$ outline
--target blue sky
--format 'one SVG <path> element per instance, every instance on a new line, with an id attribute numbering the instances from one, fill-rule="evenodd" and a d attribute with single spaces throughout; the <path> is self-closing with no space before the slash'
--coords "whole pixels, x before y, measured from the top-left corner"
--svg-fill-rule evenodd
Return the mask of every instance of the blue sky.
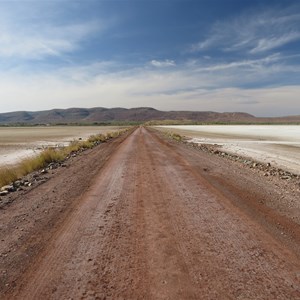
<path id="1" fill-rule="evenodd" d="M 184 110 L 243 111 L 259 116 L 271 116 L 300 114 L 300 1 L 278 0 L 196 0 L 142 0 L 98 1 L 94 0 L 20 1 L 0 1 L 0 112 L 75 107 L 132 107 L 149 106 L 163 110 Z"/>

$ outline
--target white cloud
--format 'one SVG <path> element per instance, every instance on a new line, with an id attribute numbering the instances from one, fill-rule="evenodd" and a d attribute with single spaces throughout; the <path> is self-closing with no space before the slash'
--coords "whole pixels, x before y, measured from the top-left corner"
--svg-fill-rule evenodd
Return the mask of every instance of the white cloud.
<path id="1" fill-rule="evenodd" d="M 171 67 L 176 66 L 176 64 L 174 60 L 171 60 L 167 59 L 163 61 L 153 60 L 151 61 L 150 64 L 155 67 L 162 68 L 167 67 Z"/>
<path id="2" fill-rule="evenodd" d="M 212 74 L 198 65 L 177 67 L 169 69 L 130 68 L 122 71 L 105 71 L 115 66 L 115 62 L 100 62 L 87 66 L 66 68 L 56 71 L 32 75 L 8 74 L 0 73 L 0 111 L 29 110 L 38 110 L 54 108 L 81 107 L 93 107 L 97 106 L 112 107 L 126 107 L 149 106 L 164 110 L 205 110 L 228 111 L 245 111 L 257 115 L 267 115 L 300 114 L 298 101 L 300 90 L 300 86 L 285 86 L 273 88 L 251 89 L 228 87 L 233 82 L 240 84 L 254 80 L 259 80 L 270 75 L 268 70 L 269 66 L 262 63 L 260 67 L 264 69 L 258 73 L 253 72 L 249 75 L 242 76 L 239 71 L 240 65 L 247 66 L 249 62 L 242 62 L 229 66 L 211 66 Z"/>
<path id="3" fill-rule="evenodd" d="M 279 53 L 262 55 L 266 52 L 300 39 L 300 14 L 292 14 L 293 10 L 278 11 L 272 10 L 247 14 L 230 21 L 215 23 L 208 38 L 192 46 L 192 51 L 200 51 L 219 46 L 224 51 L 243 51 L 254 55 L 246 58 L 233 60 L 215 57 L 209 53 L 205 53 L 197 58 L 193 55 L 183 63 L 169 59 L 159 59 L 146 62 L 140 67 L 114 61 L 100 61 L 78 66 L 78 61 L 67 65 L 72 67 L 58 68 L 58 64 L 46 65 L 47 61 L 32 64 L 31 60 L 41 60 L 51 57 L 57 57 L 68 61 L 68 54 L 81 48 L 89 37 L 106 29 L 113 24 L 109 22 L 83 20 L 81 14 L 78 22 L 64 8 L 59 9 L 60 4 L 56 1 L 46 1 L 51 7 L 49 15 L 44 3 L 32 9 L 39 1 L 25 2 L 23 7 L 10 4 L 11 9 L 10 14 L 5 14 L 2 4 L 0 14 L 0 112 L 19 110 L 37 110 L 54 108 L 105 106 L 108 107 L 121 106 L 125 107 L 150 106 L 165 110 L 174 109 L 193 110 L 244 111 L 259 115 L 286 114 L 297 113 L 300 86 L 288 86 L 292 73 L 299 75 L 300 69 L 295 55 L 285 56 Z M 267 85 L 264 83 L 283 86 L 262 89 L 238 88 L 248 86 Z M 59 11 L 59 18 L 56 18 L 55 11 Z M 69 15 L 73 18 L 62 18 Z"/>

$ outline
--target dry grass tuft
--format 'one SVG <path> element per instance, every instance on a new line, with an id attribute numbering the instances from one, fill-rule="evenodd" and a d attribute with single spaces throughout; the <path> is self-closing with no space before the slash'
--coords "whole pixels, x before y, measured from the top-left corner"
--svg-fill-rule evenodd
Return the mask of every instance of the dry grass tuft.
<path id="1" fill-rule="evenodd" d="M 25 159 L 17 166 L 18 172 L 19 177 L 23 176 L 36 170 L 40 169 L 44 167 L 48 164 L 52 162 L 58 162 L 64 160 L 66 156 L 63 152 L 64 148 L 60 149 L 58 149 L 48 148 L 35 157 Z"/>
<path id="2" fill-rule="evenodd" d="M 13 169 L 5 167 L 5 168 L 0 169 L 0 187 L 1 187 L 10 183 L 16 180 L 17 180 L 18 177 L 15 169 Z"/>
<path id="3" fill-rule="evenodd" d="M 169 132 L 164 132 L 164 135 L 170 138 L 179 142 L 183 140 L 183 137 L 180 135 L 176 133 L 172 132 L 167 131 Z"/>

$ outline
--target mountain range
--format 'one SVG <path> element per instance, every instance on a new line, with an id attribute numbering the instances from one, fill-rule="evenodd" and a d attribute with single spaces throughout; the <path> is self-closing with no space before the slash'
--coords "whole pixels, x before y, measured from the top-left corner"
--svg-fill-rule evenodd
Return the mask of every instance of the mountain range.
<path id="1" fill-rule="evenodd" d="M 132 109 L 120 108 L 107 108 L 98 107 L 94 108 L 81 108 L 55 109 L 43 111 L 21 111 L 5 113 L 0 113 L 0 125 L 22 124 L 26 124 L 30 125 L 35 124 L 61 124 L 84 123 L 88 124 L 99 123 L 128 122 L 142 122 L 170 120 L 179 121 L 186 121 L 204 123 L 226 122 L 231 123 L 300 123 L 300 116 L 294 116 L 270 118 L 259 118 L 247 113 L 239 112 L 227 112 L 221 113 L 210 111 L 162 111 L 148 107 L 130 108 Z"/>

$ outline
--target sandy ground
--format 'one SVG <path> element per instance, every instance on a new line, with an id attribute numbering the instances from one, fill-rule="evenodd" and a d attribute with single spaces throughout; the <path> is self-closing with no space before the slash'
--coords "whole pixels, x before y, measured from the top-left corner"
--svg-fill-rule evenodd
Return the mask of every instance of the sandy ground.
<path id="1" fill-rule="evenodd" d="M 80 138 L 86 139 L 90 136 L 95 134 L 111 132 L 120 129 L 120 127 L 112 126 L 57 126 L 53 127 L 49 126 L 50 127 L 0 127 L 0 166 L 16 164 L 19 161 L 27 157 L 33 156 L 39 153 L 42 148 L 50 146 L 64 146 L 69 144 L 72 140 Z"/>
<path id="2" fill-rule="evenodd" d="M 272 178 L 258 177 L 254 170 L 240 167 L 224 159 L 201 152 L 182 144 L 167 140 L 160 133 L 144 128 L 139 128 L 133 132 L 87 151 L 67 163 L 67 167 L 54 170 L 47 182 L 28 191 L 13 194 L 11 203 L 0 210 L 1 223 L 0 232 L 0 299 L 300 299 L 300 189 L 288 182 Z"/>
<path id="3" fill-rule="evenodd" d="M 222 126 L 216 125 L 211 126 L 207 125 L 200 126 L 163 126 L 158 128 L 162 130 L 177 132 L 190 138 L 191 142 L 209 144 L 217 144 L 221 146 L 224 151 L 242 156 L 251 157 L 256 160 L 266 163 L 270 163 L 275 166 L 300 175 L 300 125 L 287 126 L 281 125 L 226 125 Z"/>

